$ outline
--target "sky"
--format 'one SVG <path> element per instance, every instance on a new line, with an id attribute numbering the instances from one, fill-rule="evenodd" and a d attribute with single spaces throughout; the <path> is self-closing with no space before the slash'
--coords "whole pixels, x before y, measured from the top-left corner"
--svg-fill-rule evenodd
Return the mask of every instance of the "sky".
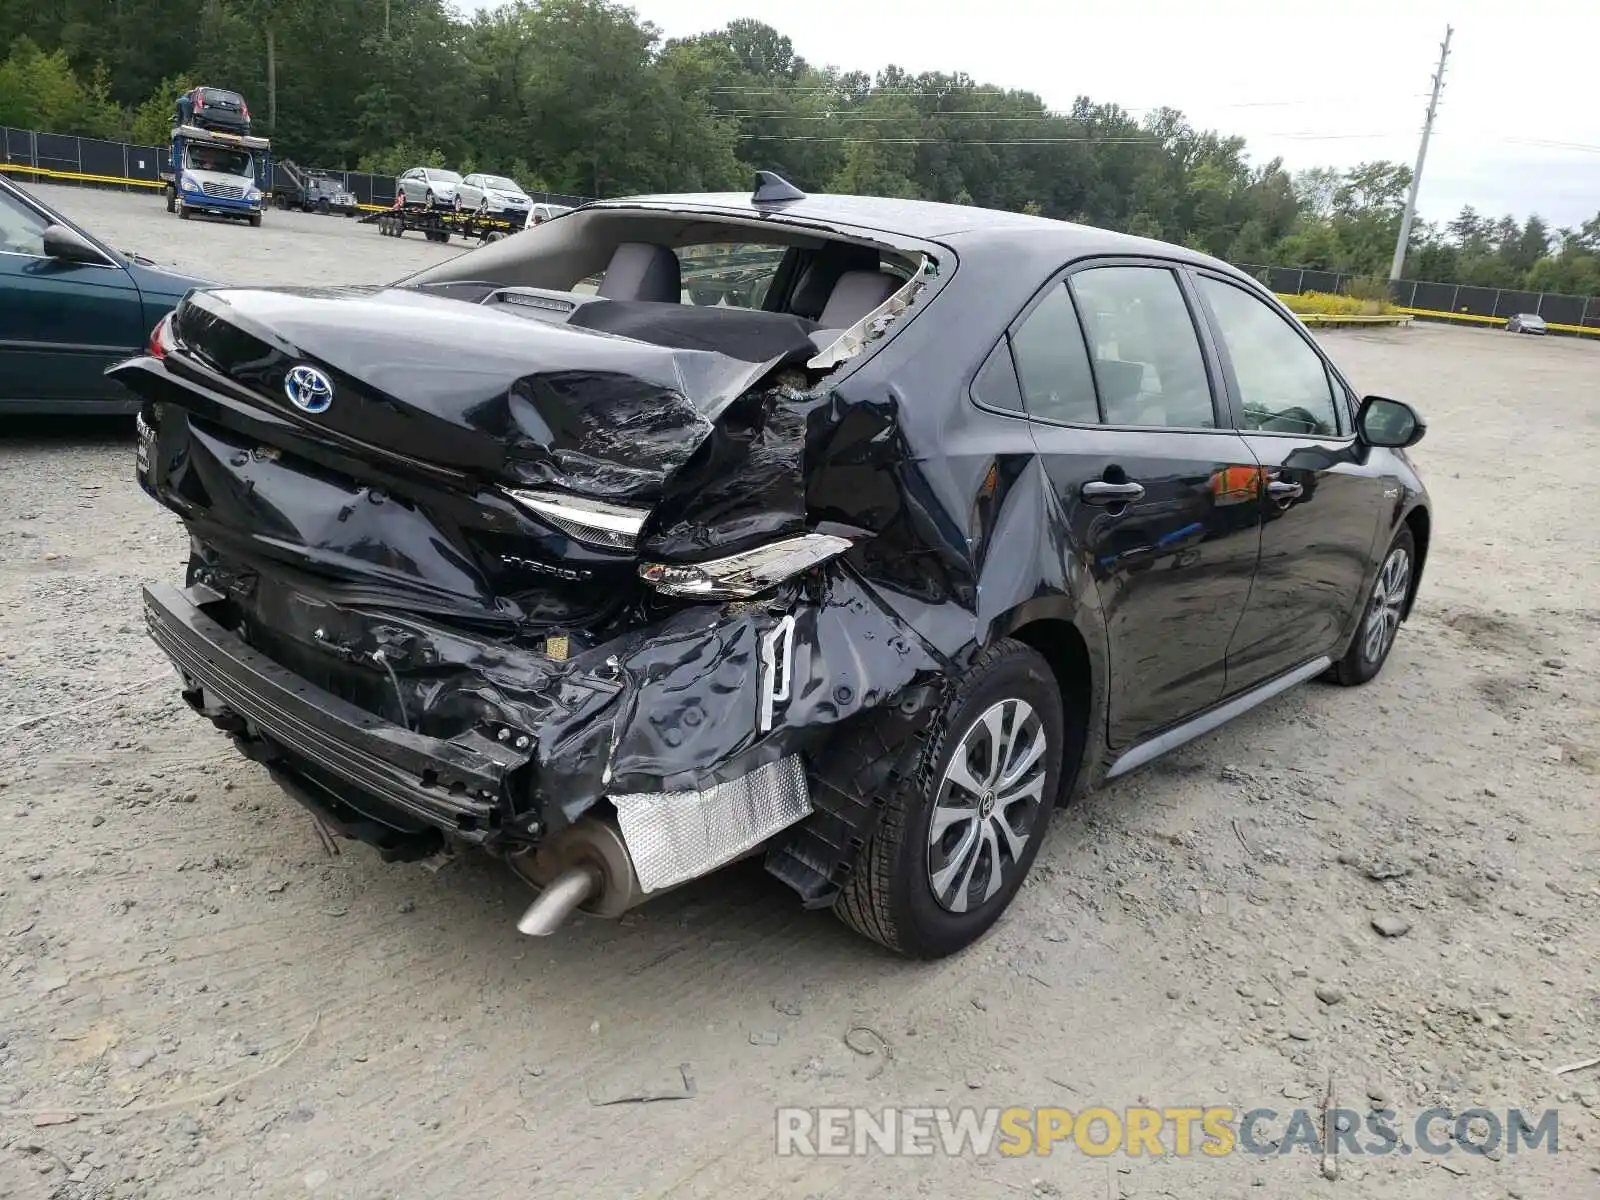
<path id="1" fill-rule="evenodd" d="M 1423 219 L 1447 221 L 1466 204 L 1492 216 L 1540 214 L 1554 226 L 1576 225 L 1600 212 L 1600 4 L 1567 0 L 1515 5 L 1503 0 L 1352 0 L 1315 4 L 1236 0 L 1205 4 L 1174 0 L 785 0 L 626 0 L 668 38 L 704 32 L 743 16 L 765 21 L 792 39 L 797 53 L 815 64 L 873 72 L 890 62 L 908 71 L 963 71 L 981 83 L 1034 91 L 1052 108 L 1067 109 L 1078 94 L 1138 111 L 1165 105 L 1181 109 L 1195 126 L 1246 137 L 1253 162 L 1281 157 L 1290 170 L 1384 159 L 1414 163 L 1431 81 L 1447 24 L 1455 27 L 1442 96 L 1417 203 Z M 498 0 L 453 0 L 465 11 L 494 7 Z"/>

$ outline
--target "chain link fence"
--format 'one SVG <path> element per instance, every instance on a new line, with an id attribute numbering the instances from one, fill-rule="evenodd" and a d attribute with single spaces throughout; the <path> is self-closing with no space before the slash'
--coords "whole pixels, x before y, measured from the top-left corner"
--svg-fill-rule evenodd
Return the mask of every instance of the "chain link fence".
<path id="1" fill-rule="evenodd" d="M 1497 322 L 1519 314 L 1531 313 L 1543 317 L 1549 324 L 1600 331 L 1600 298 L 1399 279 L 1390 284 L 1391 301 L 1401 308 L 1448 315 L 1470 321 Z M 1358 275 L 1313 269 L 1241 264 L 1239 268 L 1251 274 L 1279 294 L 1298 294 L 1306 292 L 1341 293 Z"/>
<path id="2" fill-rule="evenodd" d="M 137 191 L 158 190 L 165 186 L 161 175 L 171 173 L 171 146 L 144 146 L 0 126 L 0 168 L 11 174 L 57 183 Z M 396 180 L 391 176 L 299 166 L 286 171 L 277 163 L 276 182 L 271 175 L 264 181 L 270 191 L 274 182 L 283 185 L 295 182 L 292 174 L 317 174 L 339 181 L 342 187 L 353 194 L 359 204 L 373 208 L 390 208 L 396 197 Z M 576 207 L 590 198 L 545 192 L 531 192 L 534 202 Z"/>

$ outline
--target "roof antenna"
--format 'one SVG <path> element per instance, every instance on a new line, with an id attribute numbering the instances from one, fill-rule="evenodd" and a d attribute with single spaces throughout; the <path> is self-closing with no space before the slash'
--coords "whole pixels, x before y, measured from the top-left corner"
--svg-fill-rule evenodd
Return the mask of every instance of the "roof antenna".
<path id="1" fill-rule="evenodd" d="M 772 171 L 760 170 L 756 172 L 756 181 L 751 203 L 757 205 L 786 203 L 807 198 L 806 194 Z"/>

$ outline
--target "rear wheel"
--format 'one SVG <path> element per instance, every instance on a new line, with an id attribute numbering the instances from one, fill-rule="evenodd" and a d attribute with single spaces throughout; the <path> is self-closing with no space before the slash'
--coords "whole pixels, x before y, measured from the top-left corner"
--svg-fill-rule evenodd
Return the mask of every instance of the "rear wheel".
<path id="1" fill-rule="evenodd" d="M 165 189 L 166 203 L 166 208 L 169 213 L 176 211 L 176 193 L 174 188 L 169 187 Z"/>
<path id="2" fill-rule="evenodd" d="M 1331 670 L 1330 677 L 1342 686 L 1354 686 L 1368 682 L 1380 672 L 1391 650 L 1406 609 L 1416 558 L 1415 540 L 1409 528 L 1403 526 L 1391 544 L 1380 566 L 1361 618 L 1361 623 L 1345 656 Z"/>
<path id="3" fill-rule="evenodd" d="M 1063 767 L 1064 717 L 1060 692 L 1048 664 L 1029 646 L 1005 638 L 985 648 L 966 672 L 933 722 L 915 768 L 899 778 L 886 800 L 880 822 L 833 909 L 849 927 L 901 954 L 926 959 L 943 957 L 971 945 L 997 921 L 1018 891 L 1036 856 L 1058 794 Z"/>

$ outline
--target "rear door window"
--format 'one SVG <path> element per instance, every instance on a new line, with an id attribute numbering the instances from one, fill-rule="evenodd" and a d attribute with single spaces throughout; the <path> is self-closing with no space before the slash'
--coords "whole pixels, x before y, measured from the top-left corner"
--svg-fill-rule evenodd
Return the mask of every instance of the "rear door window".
<path id="1" fill-rule="evenodd" d="M 1030 416 L 1048 421 L 1071 424 L 1099 423 L 1095 384 L 1074 304 L 1064 284 L 1055 283 L 1011 335 L 1011 343 L 1024 406 Z"/>

